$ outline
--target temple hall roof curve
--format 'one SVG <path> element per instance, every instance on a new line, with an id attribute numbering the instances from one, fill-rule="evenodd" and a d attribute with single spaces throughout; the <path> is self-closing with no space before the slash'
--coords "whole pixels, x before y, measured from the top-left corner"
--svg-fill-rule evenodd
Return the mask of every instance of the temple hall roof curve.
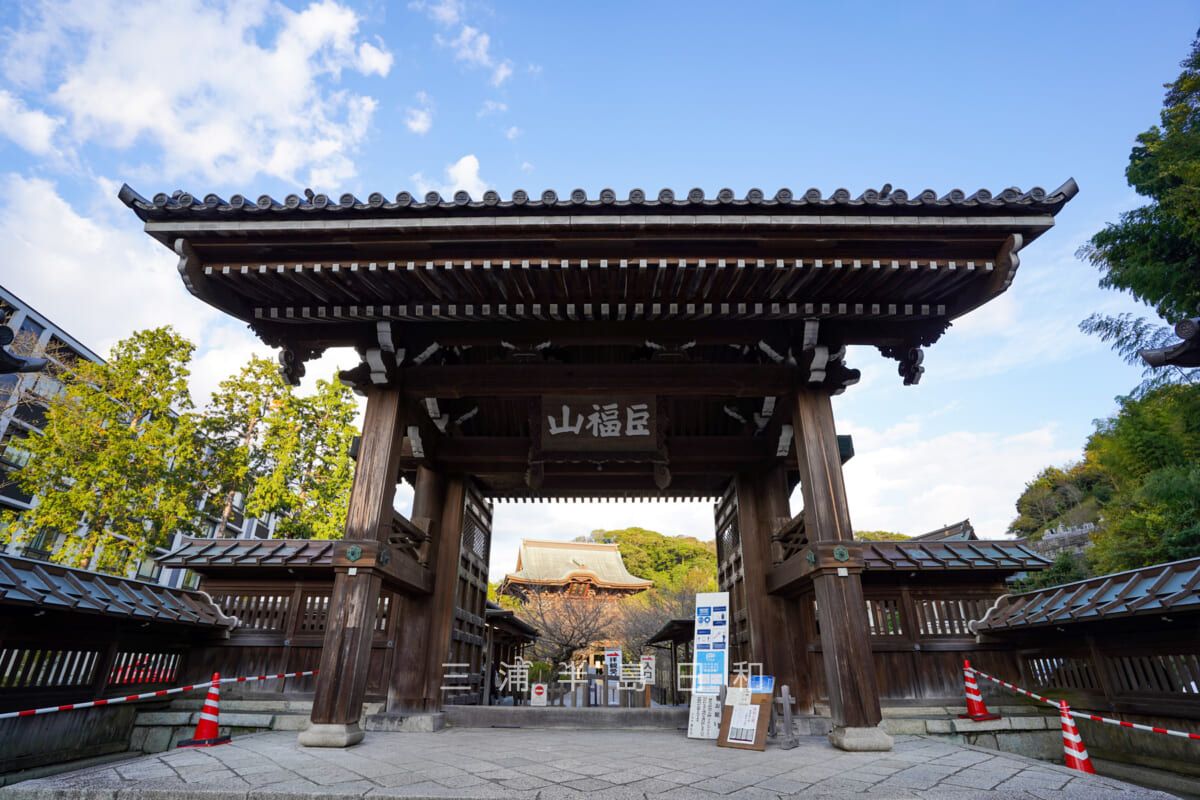
<path id="1" fill-rule="evenodd" d="M 648 590 L 654 581 L 639 578 L 628 572 L 616 544 L 543 541 L 539 540 L 522 540 L 515 572 L 506 575 L 503 582 L 531 585 L 564 585 L 572 580 L 587 580 L 602 588 Z"/>

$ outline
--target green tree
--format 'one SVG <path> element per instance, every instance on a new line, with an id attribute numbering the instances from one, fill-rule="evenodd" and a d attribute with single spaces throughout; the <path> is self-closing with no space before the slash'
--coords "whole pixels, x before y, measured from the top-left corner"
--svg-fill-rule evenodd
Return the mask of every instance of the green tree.
<path id="1" fill-rule="evenodd" d="M 1079 250 L 1078 255 L 1102 270 L 1101 286 L 1126 291 L 1151 306 L 1160 317 L 1172 323 L 1195 312 L 1200 297 L 1200 38 L 1194 40 L 1188 57 L 1180 63 L 1184 70 L 1173 83 L 1168 83 L 1159 125 L 1139 134 L 1125 171 L 1128 184 L 1151 203 L 1123 214 L 1118 223 L 1108 225 Z M 1100 336 L 1132 363 L 1138 363 L 1136 350 L 1175 340 L 1168 327 L 1130 315 L 1110 317 L 1095 314 L 1080 324 L 1083 330 Z M 1148 377 L 1141 390 L 1170 381 L 1195 382 L 1196 370 L 1163 370 Z"/>
<path id="2" fill-rule="evenodd" d="M 271 473 L 272 454 L 265 445 L 270 426 L 287 423 L 280 416 L 292 393 L 292 388 L 283 382 L 276 366 L 269 360 L 253 356 L 237 374 L 221 382 L 204 413 L 203 428 L 206 441 L 211 449 L 205 474 L 211 505 L 209 512 L 219 520 L 214 533 L 215 538 L 224 537 L 239 492 L 249 502 L 262 479 Z"/>
<path id="3" fill-rule="evenodd" d="M 1115 488 L 1111 498 L 1104 506 L 1105 527 L 1095 538 L 1092 560 L 1097 572 L 1103 574 L 1200 555 L 1200 387 L 1175 385 L 1159 387 L 1138 398 L 1122 398 L 1120 411 L 1113 417 L 1100 422 L 1088 443 L 1089 456 L 1108 473 Z"/>
<path id="4" fill-rule="evenodd" d="M 1013 592 L 1028 592 L 1051 587 L 1086 579 L 1093 576 L 1078 559 L 1068 551 L 1060 551 L 1049 568 L 1031 574 L 1016 583 L 1013 588 Z"/>
<path id="5" fill-rule="evenodd" d="M 879 530 L 875 531 L 854 531 L 854 539 L 861 541 L 908 541 L 911 537 L 903 534 Z"/>
<path id="6" fill-rule="evenodd" d="M 274 534 L 280 538 L 338 539 L 343 535 L 353 477 L 353 463 L 349 452 L 356 432 L 353 423 L 357 408 L 350 390 L 337 382 L 318 380 L 314 394 L 304 397 L 288 393 L 275 414 L 270 417 L 263 442 L 269 464 L 266 472 L 247 501 L 246 512 L 260 517 L 270 513 L 279 515 Z"/>
<path id="7" fill-rule="evenodd" d="M 1062 468 L 1046 467 L 1028 484 L 1016 502 L 1018 516 L 1008 527 L 1009 532 L 1037 540 L 1041 538 L 1046 530 L 1060 524 L 1069 527 L 1098 522 L 1101 515 L 1101 503 L 1107 501 L 1112 492 L 1111 479 L 1108 473 L 1090 457 Z"/>
<path id="8" fill-rule="evenodd" d="M 105 571 L 122 572 L 132 561 L 167 543 L 174 531 L 195 532 L 200 521 L 198 470 L 203 449 L 199 421 L 193 412 L 187 381 L 192 344 L 169 327 L 138 332 L 115 345 L 106 364 L 82 361 L 61 376 L 63 391 L 46 399 L 47 410 L 42 432 L 27 439 L 30 460 L 18 475 L 23 489 L 39 498 L 33 509 L 8 518 L 7 536 L 24 542 L 41 531 L 80 532 L 54 553 L 54 560 L 73 566 L 94 566 Z"/>
<path id="9" fill-rule="evenodd" d="M 621 530 L 593 532 L 593 539 L 615 542 L 630 573 L 636 576 L 654 581 L 657 589 L 664 591 L 682 586 L 686 583 L 694 583 L 691 573 L 696 570 L 711 578 L 711 589 L 700 589 L 696 591 L 716 591 L 716 556 L 715 541 L 702 542 L 694 537 L 683 536 L 669 537 L 657 532 L 637 527 Z"/>

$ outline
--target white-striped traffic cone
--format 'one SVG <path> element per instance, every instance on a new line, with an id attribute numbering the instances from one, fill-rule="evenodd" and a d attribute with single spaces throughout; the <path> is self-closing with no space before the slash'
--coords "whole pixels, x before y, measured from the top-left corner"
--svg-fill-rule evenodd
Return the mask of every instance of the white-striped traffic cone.
<path id="1" fill-rule="evenodd" d="M 193 739 L 179 742 L 177 747 L 206 747 L 231 742 L 230 736 L 219 736 L 218 718 L 219 714 L 219 674 L 214 672 L 204 705 L 201 711 Z"/>
<path id="2" fill-rule="evenodd" d="M 1096 774 L 1077 728 L 1070 713 L 1069 707 L 1066 701 L 1060 701 L 1060 713 L 1063 731 L 1063 739 L 1066 767 L 1090 774 Z"/>
<path id="3" fill-rule="evenodd" d="M 980 721 L 1000 719 L 1000 715 L 990 713 L 986 707 L 978 688 L 969 660 L 964 659 L 964 676 L 967 713 L 958 715 L 959 718 Z"/>

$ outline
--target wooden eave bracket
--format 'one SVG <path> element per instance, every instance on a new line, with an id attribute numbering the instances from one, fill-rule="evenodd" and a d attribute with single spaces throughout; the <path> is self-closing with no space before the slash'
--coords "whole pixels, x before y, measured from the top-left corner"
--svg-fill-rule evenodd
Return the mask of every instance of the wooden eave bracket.
<path id="1" fill-rule="evenodd" d="M 179 237 L 174 240 L 173 249 L 179 257 L 177 270 L 185 286 L 190 293 L 222 312 L 232 315 L 248 323 L 254 318 L 253 308 L 243 299 L 214 285 L 205 274 L 205 266 L 187 238 Z"/>

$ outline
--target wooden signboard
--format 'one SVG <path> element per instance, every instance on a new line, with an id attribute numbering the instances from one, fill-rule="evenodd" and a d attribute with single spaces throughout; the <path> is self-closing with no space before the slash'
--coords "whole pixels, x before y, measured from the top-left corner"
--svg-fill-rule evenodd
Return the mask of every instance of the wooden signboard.
<path id="1" fill-rule="evenodd" d="M 653 396 L 601 396 L 550 395 L 541 397 L 540 442 L 542 452 L 652 452 L 658 449 L 657 399 Z"/>
<path id="2" fill-rule="evenodd" d="M 765 747 L 773 699 L 773 679 L 766 685 L 747 686 L 745 676 L 735 676 L 727 690 L 726 701 L 721 710 L 721 720 L 717 740 L 718 746 L 751 750 L 764 751 Z"/>

